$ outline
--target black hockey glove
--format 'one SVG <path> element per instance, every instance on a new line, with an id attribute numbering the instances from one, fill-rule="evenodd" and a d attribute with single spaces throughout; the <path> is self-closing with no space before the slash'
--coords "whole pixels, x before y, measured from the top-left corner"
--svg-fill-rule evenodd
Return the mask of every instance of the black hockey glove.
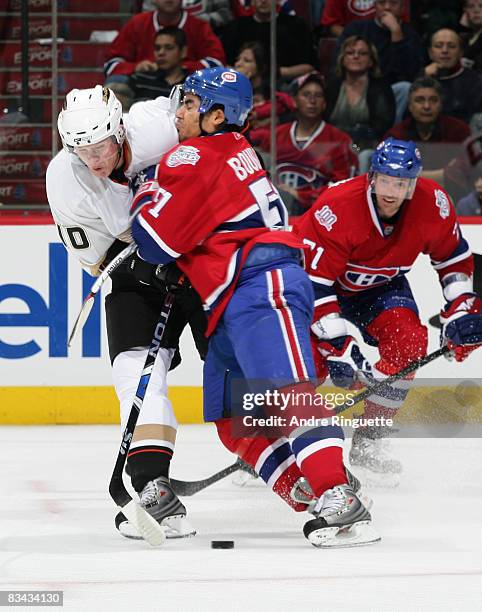
<path id="1" fill-rule="evenodd" d="M 152 264 L 139 257 L 137 250 L 126 262 L 128 270 L 132 273 L 137 281 L 141 284 L 161 289 L 173 290 L 188 287 L 190 283 L 180 283 L 180 280 L 183 275 L 175 263 L 164 265 Z"/>

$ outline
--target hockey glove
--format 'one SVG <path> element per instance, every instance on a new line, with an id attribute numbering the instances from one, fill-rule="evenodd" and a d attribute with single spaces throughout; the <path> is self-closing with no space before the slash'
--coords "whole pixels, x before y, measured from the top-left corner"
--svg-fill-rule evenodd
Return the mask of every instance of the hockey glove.
<path id="1" fill-rule="evenodd" d="M 128 270 L 132 273 L 137 281 L 141 284 L 154 287 L 154 288 L 172 290 L 180 286 L 179 282 L 183 275 L 175 263 L 164 265 L 151 264 L 140 257 L 137 251 L 127 260 Z"/>
<path id="2" fill-rule="evenodd" d="M 454 351 L 456 362 L 461 362 L 474 350 L 482 345 L 482 333 L 481 300 L 475 293 L 464 293 L 455 299 L 447 303 L 440 314 L 440 320 L 442 324 L 441 337 L 441 346 L 446 345 Z"/>
<path id="3" fill-rule="evenodd" d="M 349 389 L 356 388 L 358 382 L 365 382 L 371 375 L 371 365 L 362 354 L 356 341 L 351 335 L 345 335 L 332 339 L 319 341 L 317 348 L 321 355 L 327 359 L 327 365 L 330 375 L 331 380 L 336 386 Z"/>

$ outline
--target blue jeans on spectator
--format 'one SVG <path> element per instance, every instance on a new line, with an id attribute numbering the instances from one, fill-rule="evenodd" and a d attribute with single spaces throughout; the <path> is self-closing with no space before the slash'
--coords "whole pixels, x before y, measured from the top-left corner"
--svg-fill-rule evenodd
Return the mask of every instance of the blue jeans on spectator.
<path id="1" fill-rule="evenodd" d="M 409 91 L 411 84 L 409 81 L 400 81 L 391 85 L 394 94 L 396 105 L 395 124 L 400 123 L 403 119 L 408 103 Z"/>

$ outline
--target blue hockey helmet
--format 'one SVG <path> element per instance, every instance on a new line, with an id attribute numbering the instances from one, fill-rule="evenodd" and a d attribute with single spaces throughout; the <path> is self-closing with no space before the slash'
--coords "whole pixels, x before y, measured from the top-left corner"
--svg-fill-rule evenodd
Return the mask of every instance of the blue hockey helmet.
<path id="1" fill-rule="evenodd" d="M 370 172 L 383 174 L 400 178 L 416 179 L 420 174 L 422 170 L 422 162 L 420 153 L 413 141 L 408 141 L 400 140 L 390 137 L 379 144 L 372 155 Z"/>
<path id="2" fill-rule="evenodd" d="M 206 113 L 216 104 L 223 105 L 227 124 L 233 124 L 239 126 L 243 126 L 253 105 L 252 87 L 248 78 L 236 70 L 223 67 L 216 67 L 197 71 L 187 77 L 182 87 L 184 94 L 192 93 L 198 96 L 201 101 L 198 113 Z"/>

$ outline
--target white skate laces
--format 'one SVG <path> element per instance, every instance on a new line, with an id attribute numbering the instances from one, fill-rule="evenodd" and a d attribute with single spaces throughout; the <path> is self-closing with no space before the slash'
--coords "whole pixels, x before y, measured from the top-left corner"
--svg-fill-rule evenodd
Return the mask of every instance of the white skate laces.
<path id="1" fill-rule="evenodd" d="M 338 486 L 326 491 L 321 495 L 313 509 L 313 514 L 323 517 L 331 515 L 343 510 L 347 502 L 347 496 L 345 492 L 341 487 Z"/>
<path id="2" fill-rule="evenodd" d="M 148 482 L 142 491 L 140 495 L 140 501 L 141 505 L 145 507 L 158 502 L 158 496 L 160 496 L 160 492 L 155 480 Z"/>

